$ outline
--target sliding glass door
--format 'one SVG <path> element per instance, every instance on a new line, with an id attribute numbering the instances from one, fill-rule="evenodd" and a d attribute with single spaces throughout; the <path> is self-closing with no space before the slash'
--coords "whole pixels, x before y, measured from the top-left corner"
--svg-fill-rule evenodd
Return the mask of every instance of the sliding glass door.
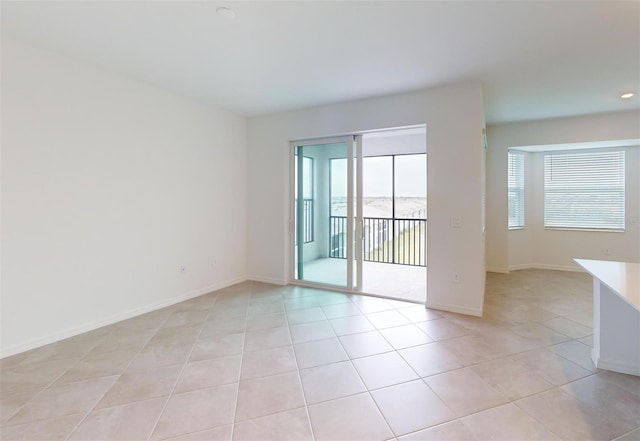
<path id="1" fill-rule="evenodd" d="M 425 127 L 418 127 L 337 138 L 291 143 L 291 169 L 293 173 L 291 184 L 291 280 L 298 283 L 325 285 L 352 291 L 422 302 L 426 299 L 426 133 Z"/>
<path id="2" fill-rule="evenodd" d="M 292 256 L 294 280 L 335 286 L 353 290 L 354 222 L 354 173 L 354 137 L 339 138 L 292 143 L 293 177 L 293 249 Z"/>

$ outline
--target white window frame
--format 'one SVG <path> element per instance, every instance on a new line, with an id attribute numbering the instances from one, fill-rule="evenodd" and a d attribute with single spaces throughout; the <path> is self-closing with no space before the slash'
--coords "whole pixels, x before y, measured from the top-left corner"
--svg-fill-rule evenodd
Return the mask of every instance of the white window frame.
<path id="1" fill-rule="evenodd" d="M 511 230 L 524 229 L 525 223 L 525 153 L 516 151 L 508 151 L 508 163 L 507 167 L 508 177 L 508 228 Z"/>
<path id="2" fill-rule="evenodd" d="M 307 244 L 315 242 L 315 161 L 313 157 L 307 156 L 303 156 L 303 165 L 308 163 L 308 167 L 304 167 L 310 174 L 310 182 L 309 194 L 305 193 L 302 197 L 305 202 L 305 218 L 303 221 L 305 225 L 304 244 Z M 294 176 L 298 177 L 298 164 L 296 160 L 294 160 Z M 306 201 L 311 200 L 311 207 L 308 213 L 306 209 Z M 297 187 L 294 187 L 294 199 L 297 200 Z M 306 218 L 309 213 L 310 219 Z M 303 189 L 305 186 L 303 182 Z"/>
<path id="3" fill-rule="evenodd" d="M 625 149 L 588 150 L 545 152 L 543 157 L 544 229 L 580 230 L 616 232 L 625 232 Z"/>

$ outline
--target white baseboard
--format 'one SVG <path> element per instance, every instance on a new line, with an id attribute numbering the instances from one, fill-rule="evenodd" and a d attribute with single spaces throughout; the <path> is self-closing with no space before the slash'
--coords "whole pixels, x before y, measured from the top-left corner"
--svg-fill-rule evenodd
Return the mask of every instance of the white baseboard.
<path id="1" fill-rule="evenodd" d="M 596 364 L 597 368 L 631 375 L 640 376 L 640 368 L 636 365 L 616 361 L 612 360 L 604 360 L 600 358 L 593 363 Z"/>
<path id="2" fill-rule="evenodd" d="M 53 333 L 11 346 L 2 348 L 0 354 L 0 358 L 4 358 L 62 340 L 109 325 L 182 302 L 248 280 L 243 276 L 216 283 L 205 287 L 141 307 L 118 313 L 102 319 Z"/>
<path id="3" fill-rule="evenodd" d="M 513 271 L 525 269 L 533 269 L 554 270 L 559 271 L 578 272 L 582 272 L 581 268 L 577 266 L 563 265 L 559 265 L 539 264 L 535 263 L 533 264 L 529 264 L 513 265 L 509 266 L 509 271 Z"/>
<path id="4" fill-rule="evenodd" d="M 256 276 L 250 276 L 249 275 L 248 280 L 252 281 L 265 283 L 283 286 L 288 284 L 287 280 L 272 278 Z"/>
<path id="5" fill-rule="evenodd" d="M 456 306 L 458 305 L 440 304 L 430 303 L 427 298 L 426 306 L 427 308 L 462 314 L 467 315 L 482 317 L 482 313 L 483 313 L 482 309 L 471 308 Z"/>
<path id="6" fill-rule="evenodd" d="M 509 267 L 509 271 L 514 271 L 526 269 L 532 269 L 534 268 L 533 264 L 521 264 L 519 265 L 510 265 Z"/>
<path id="7" fill-rule="evenodd" d="M 511 271 L 510 270 L 509 268 L 491 267 L 486 267 L 485 270 L 486 272 L 490 272 L 507 274 Z"/>

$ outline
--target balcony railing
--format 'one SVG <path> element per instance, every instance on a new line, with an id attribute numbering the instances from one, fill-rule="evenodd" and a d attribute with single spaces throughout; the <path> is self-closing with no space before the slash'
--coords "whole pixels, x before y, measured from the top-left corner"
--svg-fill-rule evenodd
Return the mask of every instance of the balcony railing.
<path id="1" fill-rule="evenodd" d="M 363 245 L 364 261 L 419 266 L 426 266 L 426 219 L 406 218 L 365 218 L 363 220 Z M 330 216 L 330 258 L 346 258 L 346 248 L 347 218 L 343 216 Z"/>
<path id="2" fill-rule="evenodd" d="M 314 200 L 310 198 L 305 198 L 303 201 L 303 232 L 304 244 L 310 243 L 315 240 L 314 213 Z M 297 204 L 297 199 L 294 203 L 294 210 L 296 210 Z M 294 241 L 297 246 L 297 234 Z"/>

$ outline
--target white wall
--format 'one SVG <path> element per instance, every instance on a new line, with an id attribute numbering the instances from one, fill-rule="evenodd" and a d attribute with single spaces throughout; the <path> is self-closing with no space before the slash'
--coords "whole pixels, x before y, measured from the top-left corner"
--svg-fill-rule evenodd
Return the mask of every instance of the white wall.
<path id="1" fill-rule="evenodd" d="M 473 83 L 332 105 L 254 118 L 249 119 L 249 232 L 248 263 L 250 279 L 286 284 L 289 279 L 289 239 L 288 229 L 289 207 L 289 141 L 293 140 L 345 134 L 362 131 L 422 124 L 427 125 L 428 179 L 428 261 L 427 304 L 433 307 L 479 315 L 482 311 L 484 288 L 484 246 L 481 199 L 483 106 L 481 85 Z M 463 228 L 455 229 L 448 225 L 451 215 L 463 218 Z M 460 283 L 453 283 L 453 272 L 460 273 Z"/>
<path id="2" fill-rule="evenodd" d="M 426 147 L 427 139 L 425 127 L 420 129 L 413 129 L 409 134 L 405 134 L 401 130 L 399 135 L 397 131 L 381 132 L 377 132 L 363 137 L 363 156 L 380 156 L 394 154 L 409 154 L 426 153 Z M 418 131 L 420 133 L 412 133 Z"/>
<path id="3" fill-rule="evenodd" d="M 526 267 L 536 267 L 558 269 L 579 269 L 571 259 L 577 257 L 594 259 L 640 261 L 640 226 L 632 220 L 640 215 L 640 168 L 637 148 L 628 149 L 626 161 L 626 209 L 627 225 L 625 233 L 548 230 L 543 229 L 542 207 L 542 165 L 540 156 L 528 155 L 525 179 L 525 204 L 526 224 L 524 230 L 507 230 L 507 148 L 516 146 L 629 139 L 640 138 L 640 112 L 633 111 L 608 114 L 508 124 L 489 125 L 488 130 L 489 145 L 487 171 L 488 175 L 487 226 L 487 266 L 489 270 L 504 271 Z M 608 256 L 603 250 L 609 250 Z"/>
<path id="4" fill-rule="evenodd" d="M 2 38 L 2 281 L 1 344 L 3 356 L 18 352 L 246 279 L 246 119 L 235 114 L 205 106 L 124 77 Z M 186 264 L 186 273 L 180 276 L 178 266 Z"/>

